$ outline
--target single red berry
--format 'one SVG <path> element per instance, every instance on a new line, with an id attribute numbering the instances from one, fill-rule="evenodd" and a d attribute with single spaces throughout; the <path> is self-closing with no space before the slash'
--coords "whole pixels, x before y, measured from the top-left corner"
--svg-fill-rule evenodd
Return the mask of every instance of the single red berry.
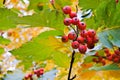
<path id="1" fill-rule="evenodd" d="M 94 37 L 96 34 L 97 33 L 93 30 L 88 30 L 88 32 L 87 32 L 89 37 Z"/>
<path id="2" fill-rule="evenodd" d="M 103 59 L 100 55 L 98 58 L 98 59 L 100 63 Z"/>
<path id="3" fill-rule="evenodd" d="M 84 30 L 86 29 L 86 24 L 83 22 L 78 22 L 77 26 L 79 28 L 77 29 Z"/>
<path id="4" fill-rule="evenodd" d="M 77 39 L 76 38 L 76 34 L 73 32 L 72 32 L 68 34 L 68 38 L 71 40 Z"/>
<path id="5" fill-rule="evenodd" d="M 33 74 L 31 72 L 30 74 L 28 74 L 31 79 Z"/>
<path id="6" fill-rule="evenodd" d="M 73 43 L 72 41 L 72 48 L 77 49 L 79 46 L 79 42 L 78 41 L 74 41 Z"/>
<path id="7" fill-rule="evenodd" d="M 26 76 L 25 74 L 25 79 L 26 79 L 30 78 L 28 73 Z"/>
<path id="8" fill-rule="evenodd" d="M 113 59 L 112 55 L 111 55 L 106 58 L 111 61 L 113 60 Z"/>
<path id="9" fill-rule="evenodd" d="M 104 51 L 106 53 L 110 53 L 109 49 L 107 48 L 105 48 Z"/>
<path id="10" fill-rule="evenodd" d="M 118 57 L 118 55 L 114 54 L 112 54 L 113 59 L 114 58 Z"/>
<path id="11" fill-rule="evenodd" d="M 40 70 L 40 75 L 43 75 L 44 71 Z"/>
<path id="12" fill-rule="evenodd" d="M 99 60 L 97 58 L 93 58 L 92 61 L 94 62 L 99 63 Z"/>
<path id="13" fill-rule="evenodd" d="M 55 1 L 54 0 L 50 0 L 50 3 L 53 5 Z"/>
<path id="14" fill-rule="evenodd" d="M 99 53 L 97 52 L 96 51 L 95 56 L 99 57 Z"/>
<path id="15" fill-rule="evenodd" d="M 87 37 L 87 31 L 86 30 L 82 30 L 80 33 L 81 36 L 85 38 Z"/>
<path id="16" fill-rule="evenodd" d="M 69 6 L 64 6 L 63 9 L 62 9 L 65 14 L 70 14 L 71 12 L 71 7 Z"/>
<path id="17" fill-rule="evenodd" d="M 77 39 L 78 42 L 82 44 L 84 43 L 85 39 L 81 36 L 80 35 Z"/>
<path id="18" fill-rule="evenodd" d="M 65 18 L 64 21 L 64 25 L 68 26 L 72 23 L 72 19 L 70 18 Z"/>
<path id="19" fill-rule="evenodd" d="M 116 3 L 120 2 L 118 1 L 120 0 L 116 0 Z"/>
<path id="20" fill-rule="evenodd" d="M 84 54 L 87 50 L 87 47 L 84 45 L 80 45 L 78 49 L 80 53 Z"/>
<path id="21" fill-rule="evenodd" d="M 100 40 L 96 37 L 93 38 L 93 43 L 96 43 Z"/>
<path id="22" fill-rule="evenodd" d="M 116 55 L 120 55 L 120 51 L 119 50 L 115 50 L 114 52 Z"/>
<path id="23" fill-rule="evenodd" d="M 105 60 L 102 60 L 101 62 L 103 66 L 106 64 Z"/>
<path id="24" fill-rule="evenodd" d="M 61 39 L 62 41 L 63 42 L 68 42 L 68 36 L 64 35 L 64 37 L 63 35 Z"/>
<path id="25" fill-rule="evenodd" d="M 87 36 L 86 41 L 87 44 L 89 45 L 93 44 L 93 42 L 92 38 L 91 38 Z"/>
<path id="26" fill-rule="evenodd" d="M 37 74 L 38 72 L 38 70 L 34 70 L 34 74 Z"/>
<path id="27" fill-rule="evenodd" d="M 70 18 L 78 17 L 77 16 L 76 12 L 72 12 L 69 14 Z"/>
<path id="28" fill-rule="evenodd" d="M 93 44 L 87 44 L 88 49 L 93 49 L 95 45 Z"/>
<path id="29" fill-rule="evenodd" d="M 117 57 L 112 60 L 116 63 L 120 62 L 119 61 L 119 57 L 118 59 Z"/>
<path id="30" fill-rule="evenodd" d="M 77 25 L 79 23 L 79 19 L 77 17 L 73 17 L 75 18 L 72 18 L 72 24 Z"/>

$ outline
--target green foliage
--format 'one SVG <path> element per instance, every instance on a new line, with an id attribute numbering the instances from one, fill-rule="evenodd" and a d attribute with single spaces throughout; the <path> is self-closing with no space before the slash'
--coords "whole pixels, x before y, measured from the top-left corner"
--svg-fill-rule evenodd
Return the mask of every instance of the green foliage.
<path id="1" fill-rule="evenodd" d="M 6 45 L 10 43 L 10 40 L 4 38 L 0 36 L 0 44 L 1 44 L 4 45 L 2 44 Z"/>
<path id="2" fill-rule="evenodd" d="M 4 30 L 16 27 L 17 24 L 15 22 L 18 18 L 16 13 L 12 12 L 12 11 L 5 8 L 0 8 L 0 30 Z"/>
<path id="3" fill-rule="evenodd" d="M 105 47 L 112 48 L 114 46 L 120 47 L 120 36 L 119 38 L 120 34 L 120 28 L 118 27 L 119 28 L 114 28 L 105 30 L 98 33 L 98 36 L 100 41 Z"/>
<path id="4" fill-rule="evenodd" d="M 0 48 L 0 54 L 3 54 L 4 53 L 4 49 L 2 48 Z"/>
<path id="5" fill-rule="evenodd" d="M 98 66 L 94 66 L 88 69 L 90 70 L 94 70 L 98 71 L 103 70 L 120 70 L 120 67 L 116 64 L 108 64 L 110 65 L 100 66 L 102 67 Z"/>
<path id="6" fill-rule="evenodd" d="M 53 43 L 57 43 L 53 41 L 48 37 L 57 35 L 62 34 L 58 31 L 47 31 L 49 32 L 45 32 L 39 35 L 39 36 L 35 38 L 31 41 L 25 44 L 23 44 L 23 46 L 19 48 L 12 51 L 11 50 L 12 54 L 13 54 L 19 57 L 17 58 L 21 60 L 22 60 L 22 64 L 26 65 L 25 66 L 25 68 L 29 68 L 31 65 L 33 61 L 39 62 L 37 61 L 42 61 L 53 58 L 54 59 L 56 64 L 63 67 L 64 65 L 64 67 L 68 67 L 68 64 L 65 63 L 68 63 L 68 58 L 67 54 L 60 53 L 60 52 L 56 50 L 58 49 L 56 49 L 58 45 L 57 45 Z"/>
<path id="7" fill-rule="evenodd" d="M 79 0 L 79 6 L 83 8 L 84 9 L 92 9 L 90 8 L 94 9 L 98 6 L 101 0 Z"/>

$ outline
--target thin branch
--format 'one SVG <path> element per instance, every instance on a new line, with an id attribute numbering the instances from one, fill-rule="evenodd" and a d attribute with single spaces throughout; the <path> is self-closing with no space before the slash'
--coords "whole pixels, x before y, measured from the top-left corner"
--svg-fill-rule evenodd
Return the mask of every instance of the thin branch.
<path id="1" fill-rule="evenodd" d="M 73 80 L 76 76 L 76 75 L 72 78 L 70 79 L 72 69 L 74 61 L 75 57 L 74 59 L 75 51 L 74 52 L 73 50 L 72 55 L 70 66 L 68 77 L 68 80 Z"/>

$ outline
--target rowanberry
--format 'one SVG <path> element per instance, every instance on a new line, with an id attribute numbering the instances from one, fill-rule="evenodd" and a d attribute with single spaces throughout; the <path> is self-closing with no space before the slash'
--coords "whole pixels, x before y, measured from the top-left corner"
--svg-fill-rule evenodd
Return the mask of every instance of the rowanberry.
<path id="1" fill-rule="evenodd" d="M 81 36 L 80 35 L 77 39 L 78 42 L 82 44 L 84 43 L 85 39 Z"/>
<path id="2" fill-rule="evenodd" d="M 75 18 L 72 18 L 72 24 L 77 25 L 79 23 L 79 19 L 77 17 L 73 17 Z"/>
<path id="3" fill-rule="evenodd" d="M 120 0 L 116 0 L 116 3 L 120 2 L 118 1 Z"/>
<path id="4" fill-rule="evenodd" d="M 68 34 L 68 38 L 71 40 L 77 39 L 76 38 L 76 34 L 73 32 L 72 32 Z"/>
<path id="5" fill-rule="evenodd" d="M 77 16 L 76 12 L 72 12 L 69 14 L 70 18 L 78 17 Z"/>
<path id="6" fill-rule="evenodd" d="M 95 56 L 99 57 L 99 53 L 97 52 L 96 51 Z"/>
<path id="7" fill-rule="evenodd" d="M 93 43 L 96 43 L 100 40 L 96 37 L 93 38 Z"/>
<path id="8" fill-rule="evenodd" d="M 79 49 L 78 47 L 79 52 L 83 54 L 87 51 L 87 47 L 84 45 L 79 45 Z"/>
<path id="9" fill-rule="evenodd" d="M 78 41 L 74 41 L 73 43 L 72 41 L 72 48 L 77 49 L 79 46 L 79 42 Z"/>
<path id="10" fill-rule="evenodd" d="M 86 30 L 82 30 L 80 33 L 81 36 L 85 38 L 87 37 L 87 31 Z"/>
<path id="11" fill-rule="evenodd" d="M 70 18 L 65 18 L 64 21 L 64 25 L 68 26 L 72 23 L 72 19 Z"/>
<path id="12" fill-rule="evenodd" d="M 120 51 L 119 50 L 115 50 L 114 52 L 116 55 L 120 55 Z"/>
<path id="13" fill-rule="evenodd" d="M 109 49 L 107 48 L 105 48 L 104 51 L 106 53 L 110 53 Z"/>
<path id="14" fill-rule="evenodd" d="M 89 45 L 93 44 L 93 42 L 92 38 L 91 38 L 87 36 L 86 41 L 87 44 Z"/>
<path id="15" fill-rule="evenodd" d="M 63 42 L 68 42 L 68 36 L 64 35 L 64 37 L 63 35 L 61 39 L 62 41 Z"/>
<path id="16" fill-rule="evenodd" d="M 103 59 L 100 55 L 98 58 L 98 59 L 100 63 Z"/>
<path id="17" fill-rule="evenodd" d="M 94 30 L 88 30 L 87 34 L 88 34 L 89 37 L 93 37 L 97 34 L 96 33 Z"/>
<path id="18" fill-rule="evenodd" d="M 105 60 L 102 60 L 101 62 L 103 66 L 106 64 Z"/>
<path id="19" fill-rule="evenodd" d="M 87 44 L 88 49 L 93 49 L 95 45 L 93 44 Z"/>
<path id="20" fill-rule="evenodd" d="M 64 14 L 70 14 L 71 12 L 71 7 L 69 6 L 64 6 L 62 10 L 63 10 Z"/>
<path id="21" fill-rule="evenodd" d="M 118 59 L 117 57 L 112 60 L 116 63 L 120 62 L 119 61 L 119 57 Z"/>
<path id="22" fill-rule="evenodd" d="M 107 59 L 110 61 L 114 60 L 113 59 L 112 55 L 108 56 L 107 55 Z"/>
<path id="23" fill-rule="evenodd" d="M 84 30 L 86 29 L 86 24 L 83 22 L 78 22 L 77 26 L 79 28 L 77 29 Z"/>
<path id="24" fill-rule="evenodd" d="M 29 74 L 27 74 L 26 76 L 25 74 L 25 79 L 28 79 L 29 78 Z"/>

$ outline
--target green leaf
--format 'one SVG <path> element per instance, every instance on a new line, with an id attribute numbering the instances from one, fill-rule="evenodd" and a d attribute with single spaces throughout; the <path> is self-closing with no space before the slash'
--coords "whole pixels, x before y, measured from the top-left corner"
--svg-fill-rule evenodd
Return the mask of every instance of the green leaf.
<path id="1" fill-rule="evenodd" d="M 91 70 L 98 70 L 96 71 L 105 70 L 120 70 L 120 67 L 116 64 L 108 64 L 110 65 L 100 66 L 94 66 L 88 69 Z"/>
<path id="2" fill-rule="evenodd" d="M 3 0 L 0 0 L 0 7 L 3 7 Z"/>
<path id="3" fill-rule="evenodd" d="M 2 44 L 6 45 L 10 43 L 10 40 L 6 39 L 1 36 L 0 37 L 0 44 L 4 45 Z"/>
<path id="4" fill-rule="evenodd" d="M 101 1 L 100 5 L 96 8 L 95 13 L 95 20 L 98 26 L 98 27 L 103 26 L 107 27 L 105 26 L 109 27 L 111 24 L 113 20 L 114 19 L 112 19 L 115 13 L 116 9 L 116 5 L 115 0 L 103 0 L 105 1 Z"/>
<path id="5" fill-rule="evenodd" d="M 101 0 L 79 0 L 79 6 L 83 8 L 84 9 L 94 9 L 99 5 L 100 1 Z"/>
<path id="6" fill-rule="evenodd" d="M 0 8 L 0 29 L 2 30 L 6 30 L 7 29 L 16 27 L 15 19 L 16 21 L 17 19 L 18 18 L 16 13 L 12 12 L 12 11 L 5 8 Z"/>
<path id="7" fill-rule="evenodd" d="M 59 56 L 59 50 L 58 52 L 57 49 L 56 49 L 58 45 L 56 47 L 57 42 L 51 40 L 50 36 L 60 35 L 61 34 L 60 32 L 55 30 L 56 31 L 48 31 L 41 34 L 37 37 L 32 40 L 33 41 L 28 42 L 21 47 L 12 51 L 11 51 L 13 55 L 16 55 L 18 59 L 22 60 L 22 64 L 26 65 L 25 66 L 25 68 L 29 68 L 32 64 L 33 61 L 40 62 L 38 61 L 43 61 L 52 57 L 53 54 L 56 54 L 58 53 Z M 59 57 L 58 58 L 60 57 L 56 55 L 55 56 L 57 57 L 55 58 Z M 65 59 L 64 61 L 66 61 Z"/>
<path id="8" fill-rule="evenodd" d="M 0 48 L 0 54 L 3 54 L 4 52 L 4 48 Z"/>
<path id="9" fill-rule="evenodd" d="M 97 58 L 94 56 L 88 56 L 84 59 L 84 63 L 88 63 L 93 62 L 93 58 Z"/>
<path id="10" fill-rule="evenodd" d="M 54 52 L 53 57 L 53 59 L 56 65 L 58 65 L 60 67 L 68 68 L 69 66 L 70 60 L 69 62 L 70 59 L 66 53 Z"/>
<path id="11" fill-rule="evenodd" d="M 19 18 L 16 22 L 18 24 L 24 24 L 29 25 L 34 27 L 35 26 L 46 26 L 54 28 L 59 30 L 63 30 L 65 26 L 64 27 L 63 22 L 64 16 L 60 13 L 55 12 L 57 11 L 53 11 L 49 9 L 45 9 L 47 10 L 42 11 L 38 14 L 34 14 L 31 16 L 27 16 Z"/>
<path id="12" fill-rule="evenodd" d="M 114 28 L 105 30 L 98 33 L 98 36 L 100 41 L 105 47 L 112 48 L 114 46 L 120 47 L 120 36 L 119 38 L 120 34 L 120 28 L 118 27 L 119 28 Z"/>

